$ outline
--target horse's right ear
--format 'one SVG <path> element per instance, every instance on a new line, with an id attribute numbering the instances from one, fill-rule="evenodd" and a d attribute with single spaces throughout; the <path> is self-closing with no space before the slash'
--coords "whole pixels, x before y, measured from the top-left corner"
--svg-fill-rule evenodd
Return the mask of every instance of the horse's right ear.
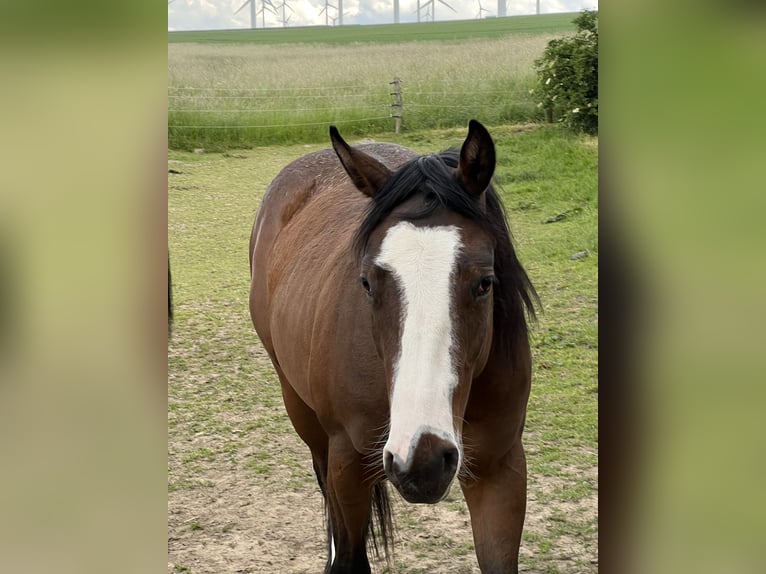
<path id="1" fill-rule="evenodd" d="M 367 196 L 372 197 L 379 191 L 392 175 L 391 171 L 383 164 L 369 155 L 357 149 L 350 146 L 343 140 L 335 126 L 330 126 L 330 136 L 333 147 L 342 165 L 356 187 Z"/>

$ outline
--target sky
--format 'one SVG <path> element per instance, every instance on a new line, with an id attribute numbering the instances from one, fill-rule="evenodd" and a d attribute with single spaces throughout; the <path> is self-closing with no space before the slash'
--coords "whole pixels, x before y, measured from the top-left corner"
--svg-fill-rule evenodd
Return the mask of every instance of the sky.
<path id="1" fill-rule="evenodd" d="M 234 14 L 246 0 L 173 0 L 168 6 L 168 30 L 206 30 L 250 28 L 250 6 L 245 6 L 238 14 Z M 343 0 L 343 24 L 380 24 L 393 22 L 393 0 Z M 436 20 L 477 19 L 481 2 L 482 17 L 497 16 L 497 0 L 436 0 Z M 290 16 L 288 26 L 325 25 L 325 14 L 321 12 L 327 1 L 333 6 L 337 6 L 337 0 L 287 0 L 286 4 L 293 9 L 285 12 Z M 540 13 L 577 12 L 584 9 L 598 9 L 598 0 L 540 0 Z M 535 14 L 537 0 L 506 0 L 507 16 Z M 400 0 L 400 23 L 417 21 L 416 10 L 418 0 Z M 282 27 L 281 18 L 266 11 L 266 27 Z M 330 17 L 337 16 L 337 9 L 329 7 Z M 257 11 L 262 8 L 261 0 L 255 0 Z M 262 15 L 257 15 L 257 27 L 261 27 Z M 455 8 L 454 12 L 444 5 L 442 1 Z M 276 6 L 283 0 L 271 0 Z M 420 0 L 423 5 L 428 0 Z"/>

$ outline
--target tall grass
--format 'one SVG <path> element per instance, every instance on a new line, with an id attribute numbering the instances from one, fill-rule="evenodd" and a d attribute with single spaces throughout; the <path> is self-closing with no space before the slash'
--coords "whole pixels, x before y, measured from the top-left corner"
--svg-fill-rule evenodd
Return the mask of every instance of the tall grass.
<path id="1" fill-rule="evenodd" d="M 538 120 L 542 116 L 529 92 L 535 81 L 533 64 L 553 35 L 536 35 L 477 40 L 417 42 L 380 45 L 369 44 L 341 45 L 242 45 L 168 44 L 169 73 L 169 145 L 172 149 L 249 147 L 260 145 L 325 141 L 329 123 L 338 124 L 348 135 L 373 135 L 393 131 L 391 80 L 400 77 L 404 104 L 403 129 L 407 131 L 463 126 L 472 116 L 490 124 Z"/>

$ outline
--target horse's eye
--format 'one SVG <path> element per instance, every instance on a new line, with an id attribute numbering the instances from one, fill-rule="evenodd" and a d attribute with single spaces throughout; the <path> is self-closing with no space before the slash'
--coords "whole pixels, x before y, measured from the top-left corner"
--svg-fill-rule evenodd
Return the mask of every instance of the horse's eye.
<path id="1" fill-rule="evenodd" d="M 486 276 L 482 277 L 476 289 L 476 295 L 480 297 L 487 295 L 490 291 L 494 282 L 494 276 Z"/>
<path id="2" fill-rule="evenodd" d="M 360 277 L 360 281 L 363 287 L 369 296 L 371 293 L 371 287 L 369 282 L 366 277 Z"/>

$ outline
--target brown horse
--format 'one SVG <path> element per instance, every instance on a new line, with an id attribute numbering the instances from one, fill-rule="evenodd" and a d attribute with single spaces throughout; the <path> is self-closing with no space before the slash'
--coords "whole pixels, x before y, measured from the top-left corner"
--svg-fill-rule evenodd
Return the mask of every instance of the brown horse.
<path id="1" fill-rule="evenodd" d="M 259 209 L 250 240 L 251 318 L 280 378 L 285 407 L 298 434 L 311 450 L 314 469 L 327 508 L 328 556 L 325 573 L 368 573 L 367 541 L 377 550 L 379 535 L 388 556 L 391 522 L 386 479 L 411 503 L 436 503 L 444 498 L 457 475 L 469 508 L 478 563 L 483 573 L 516 572 L 526 501 L 526 462 L 521 440 L 531 379 L 531 360 L 526 318 L 537 296 L 514 251 L 500 199 L 490 183 L 495 167 L 495 146 L 485 127 L 472 119 L 462 150 L 421 156 L 399 145 L 376 143 L 350 147 L 333 127 L 329 128 L 333 149 L 308 154 L 285 167 L 269 187 Z"/>

